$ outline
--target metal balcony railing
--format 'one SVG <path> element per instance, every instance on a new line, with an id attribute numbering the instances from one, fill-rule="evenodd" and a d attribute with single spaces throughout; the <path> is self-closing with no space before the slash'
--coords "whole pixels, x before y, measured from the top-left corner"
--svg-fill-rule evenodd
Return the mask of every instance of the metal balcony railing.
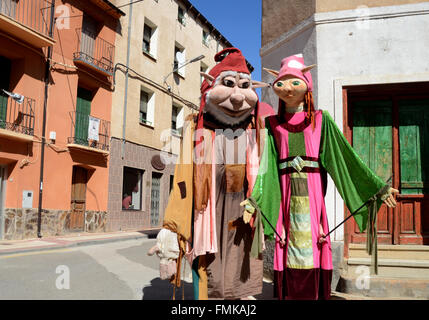
<path id="1" fill-rule="evenodd" d="M 0 0 L 0 13 L 13 19 L 19 23 L 28 27 L 46 36 L 52 37 L 51 33 L 51 15 L 53 8 L 51 1 L 43 0 Z"/>
<path id="2" fill-rule="evenodd" d="M 71 135 L 68 139 L 68 144 L 76 144 L 93 148 L 105 151 L 109 151 L 110 125 L 110 121 L 105 120 L 93 117 L 87 114 L 74 111 L 70 112 L 70 117 L 72 121 L 71 131 Z"/>
<path id="3" fill-rule="evenodd" d="M 34 112 L 35 104 L 35 100 L 27 97 L 13 98 L 8 95 L 2 90 L 0 88 L 0 128 L 16 132 L 33 136 L 34 132 L 35 117 Z"/>
<path id="4" fill-rule="evenodd" d="M 112 75 L 113 73 L 113 66 L 115 46 L 112 44 L 101 38 L 96 36 L 93 32 L 85 29 L 77 29 L 78 41 L 78 46 L 77 51 L 73 55 L 75 60 L 81 61 L 105 73 Z"/>

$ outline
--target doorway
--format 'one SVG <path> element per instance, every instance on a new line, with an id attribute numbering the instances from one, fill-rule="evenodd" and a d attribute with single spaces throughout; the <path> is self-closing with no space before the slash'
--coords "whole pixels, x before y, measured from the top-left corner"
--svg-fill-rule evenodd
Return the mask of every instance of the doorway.
<path id="1" fill-rule="evenodd" d="M 151 227 L 157 227 L 159 224 L 160 201 L 160 196 L 161 180 L 162 174 L 153 171 L 152 176 L 151 198 L 151 210 L 150 221 Z"/>
<path id="2" fill-rule="evenodd" d="M 72 180 L 71 203 L 71 211 L 67 227 L 68 231 L 84 231 L 85 214 L 86 204 L 86 194 L 88 174 L 87 170 L 81 167 L 77 166 L 73 166 Z"/>
<path id="3" fill-rule="evenodd" d="M 401 192 L 395 197 L 398 204 L 393 210 L 383 203 L 377 215 L 378 242 L 382 244 L 429 244 L 429 163 L 428 159 L 429 155 L 429 96 L 421 93 L 428 92 L 429 84 L 423 83 L 409 85 L 405 84 L 399 85 L 369 86 L 347 89 L 345 95 L 347 102 L 345 133 L 347 138 L 363 161 L 382 179 L 386 181 L 391 177 L 391 185 Z M 346 226 L 346 237 L 349 243 L 366 243 L 366 233 L 360 233 L 354 220 Z M 423 92 L 419 87 L 427 88 Z M 346 209 L 346 216 L 350 214 Z"/>

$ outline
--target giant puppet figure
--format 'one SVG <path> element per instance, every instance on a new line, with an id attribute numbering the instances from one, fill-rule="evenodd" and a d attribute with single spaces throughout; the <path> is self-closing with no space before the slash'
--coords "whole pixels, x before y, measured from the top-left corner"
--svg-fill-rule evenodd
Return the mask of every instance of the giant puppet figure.
<path id="1" fill-rule="evenodd" d="M 180 154 L 174 176 L 174 184 L 164 216 L 163 229 L 159 238 L 170 232 L 178 239 L 177 262 L 177 270 L 174 281 L 177 285 L 180 280 L 180 264 L 183 256 L 192 261 L 194 293 L 195 299 L 239 299 L 261 293 L 263 267 L 261 257 L 250 256 L 254 225 L 244 223 L 240 203 L 250 195 L 258 172 L 259 157 L 263 150 L 259 147 L 260 129 L 264 124 L 263 115 L 273 114 L 271 107 L 258 101 L 258 97 L 253 88 L 265 85 L 252 80 L 246 62 L 239 49 L 234 48 L 226 48 L 214 56 L 217 63 L 208 74 L 203 74 L 204 78 L 201 88 L 201 101 L 199 115 L 189 118 L 185 125 Z M 163 270 L 171 270 L 171 264 L 166 263 Z M 158 249 L 165 246 L 161 242 Z M 158 254 L 165 259 L 166 255 Z"/>
<path id="2" fill-rule="evenodd" d="M 271 224 L 263 219 L 265 235 L 272 239 L 277 231 L 274 256 L 274 285 L 275 295 L 280 299 L 329 299 L 331 291 L 332 263 L 331 242 L 328 234 L 328 224 L 324 198 L 326 187 L 326 172 L 330 175 L 350 212 L 358 211 L 354 217 L 361 231 L 365 230 L 368 224 L 368 236 L 371 246 L 376 238 L 376 214 L 383 200 L 390 207 L 394 207 L 396 203 L 392 194 L 399 191 L 390 187 L 372 172 L 361 160 L 340 131 L 327 111 L 315 110 L 312 95 L 313 84 L 309 70 L 315 65 L 305 67 L 303 56 L 299 54 L 282 59 L 280 71 L 265 69 L 276 77 L 272 87 L 279 99 L 278 115 L 266 117 L 266 141 L 260 165 L 260 170 L 250 198 L 242 203 L 245 208 L 243 218 L 246 222 L 254 215 L 263 214 Z M 358 209 L 368 200 L 368 205 Z"/>

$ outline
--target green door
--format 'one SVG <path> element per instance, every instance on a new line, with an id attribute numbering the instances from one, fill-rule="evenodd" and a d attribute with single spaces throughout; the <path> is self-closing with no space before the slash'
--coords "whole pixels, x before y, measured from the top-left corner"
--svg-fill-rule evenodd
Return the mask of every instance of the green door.
<path id="1" fill-rule="evenodd" d="M 88 145 L 88 134 L 89 120 L 89 116 L 91 112 L 91 108 L 92 92 L 83 88 L 78 87 L 77 100 L 76 107 L 75 130 L 75 143 L 83 145 Z"/>
<path id="2" fill-rule="evenodd" d="M 397 198 L 397 202 L 399 203 L 397 220 L 399 221 L 397 242 L 401 244 L 429 244 L 429 136 L 429 98 L 416 98 L 400 98 L 398 101 L 399 153 L 399 162 L 400 180 L 399 182 L 400 194 Z"/>
<path id="3" fill-rule="evenodd" d="M 399 100 L 399 135 L 400 157 L 400 182 L 401 194 L 418 195 L 429 194 L 429 103 L 429 99 L 412 99 L 408 100 Z"/>
<path id="4" fill-rule="evenodd" d="M 8 59 L 4 57 L 0 57 L 0 70 L 2 70 L 0 77 L 0 128 L 6 128 L 7 105 L 8 103 L 8 95 L 5 94 L 2 89 L 9 91 L 10 77 L 11 65 L 11 61 Z"/>
<path id="5" fill-rule="evenodd" d="M 365 100 L 363 101 L 356 101 L 352 102 L 353 130 L 353 147 L 366 165 L 377 175 L 385 181 L 391 178 L 393 165 L 392 130 L 392 100 Z M 378 214 L 378 238 L 381 243 L 392 243 L 393 239 L 393 227 L 392 223 L 393 215 L 392 211 L 388 209 L 386 205 L 383 205 Z M 365 242 L 364 236 L 360 234 L 356 225 L 354 229 L 355 235 L 352 242 Z"/>

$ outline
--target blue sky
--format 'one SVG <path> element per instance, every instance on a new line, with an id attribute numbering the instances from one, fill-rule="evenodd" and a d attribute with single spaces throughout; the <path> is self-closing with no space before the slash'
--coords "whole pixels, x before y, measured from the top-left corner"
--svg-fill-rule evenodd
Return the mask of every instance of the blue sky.
<path id="1" fill-rule="evenodd" d="M 252 64 L 255 69 L 252 73 L 252 79 L 261 80 L 261 68 L 259 52 L 261 45 L 261 30 L 262 8 L 261 0 L 190 0 L 194 7 L 203 14 L 212 25 L 221 32 L 224 37 L 230 41 L 232 45 L 240 49 L 248 61 Z"/>

